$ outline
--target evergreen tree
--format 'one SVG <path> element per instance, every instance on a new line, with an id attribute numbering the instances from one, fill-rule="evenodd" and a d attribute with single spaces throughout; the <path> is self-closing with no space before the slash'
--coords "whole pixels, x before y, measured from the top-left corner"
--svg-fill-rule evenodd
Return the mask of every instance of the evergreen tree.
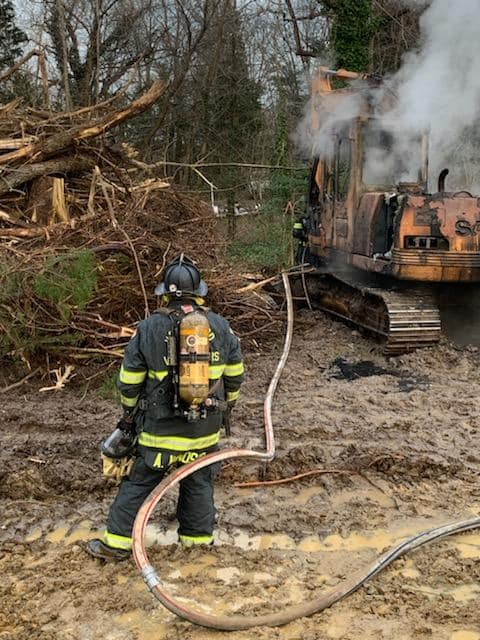
<path id="1" fill-rule="evenodd" d="M 23 44 L 28 40 L 26 35 L 15 23 L 15 14 L 12 2 L 11 0 L 0 0 L 0 70 L 5 70 L 12 66 L 17 58 L 22 54 L 23 48 Z"/>
<path id="2" fill-rule="evenodd" d="M 336 68 L 344 68 L 351 71 L 366 72 L 370 69 L 371 46 L 372 40 L 379 26 L 379 21 L 374 17 L 372 9 L 372 0 L 324 0 L 323 4 L 332 11 L 333 17 L 331 36 L 333 48 L 336 56 Z"/>

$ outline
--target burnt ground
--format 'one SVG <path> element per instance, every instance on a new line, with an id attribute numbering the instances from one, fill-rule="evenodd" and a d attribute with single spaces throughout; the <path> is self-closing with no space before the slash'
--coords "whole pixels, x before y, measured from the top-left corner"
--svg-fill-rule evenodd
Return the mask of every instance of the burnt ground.
<path id="1" fill-rule="evenodd" d="M 175 544 L 174 495 L 168 497 L 154 513 L 157 544 L 150 548 L 151 558 L 168 589 L 206 611 L 251 613 L 281 609 L 317 595 L 368 564 L 402 538 L 445 522 L 480 514 L 479 349 L 442 342 L 438 347 L 387 360 L 373 341 L 319 313 L 302 312 L 297 319 L 293 348 L 276 396 L 274 416 L 278 452 L 266 471 L 257 464 L 230 462 L 217 479 L 218 543 L 210 549 L 181 550 Z M 82 545 L 102 525 L 115 488 L 101 478 L 98 451 L 100 439 L 111 430 L 119 414 L 115 403 L 69 391 L 41 393 L 35 387 L 2 397 L 0 464 L 0 638 L 12 640 L 124 640 L 232 638 L 236 639 L 391 639 L 480 640 L 480 530 L 425 547 L 396 562 L 356 593 L 329 610 L 279 628 L 227 633 L 201 629 L 174 617 L 151 597 L 132 562 L 108 565 L 87 556 Z M 262 400 L 281 349 L 267 353 L 246 353 L 249 377 L 236 412 L 232 444 L 262 449 Z M 286 484 L 245 489 L 233 486 L 234 482 L 285 477 L 317 468 L 344 472 L 312 476 Z"/>

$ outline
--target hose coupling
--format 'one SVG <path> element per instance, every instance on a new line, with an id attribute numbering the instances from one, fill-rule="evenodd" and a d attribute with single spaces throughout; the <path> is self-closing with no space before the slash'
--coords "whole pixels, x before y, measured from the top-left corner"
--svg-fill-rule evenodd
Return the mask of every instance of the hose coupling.
<path id="1" fill-rule="evenodd" d="M 155 569 L 152 565 L 147 565 L 142 569 L 141 573 L 144 581 L 148 587 L 149 591 L 153 591 L 156 586 L 160 585 L 160 580 L 157 573 Z"/>

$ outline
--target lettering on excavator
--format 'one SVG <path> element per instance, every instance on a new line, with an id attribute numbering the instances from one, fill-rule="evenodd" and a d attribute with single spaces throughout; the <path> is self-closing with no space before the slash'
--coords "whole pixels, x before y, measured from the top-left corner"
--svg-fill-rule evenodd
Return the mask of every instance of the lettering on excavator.
<path id="1" fill-rule="evenodd" d="M 455 231 L 457 235 L 464 237 L 477 235 L 480 231 L 480 220 L 478 220 L 473 224 L 469 221 L 465 219 L 461 219 L 456 222 L 455 227 Z"/>

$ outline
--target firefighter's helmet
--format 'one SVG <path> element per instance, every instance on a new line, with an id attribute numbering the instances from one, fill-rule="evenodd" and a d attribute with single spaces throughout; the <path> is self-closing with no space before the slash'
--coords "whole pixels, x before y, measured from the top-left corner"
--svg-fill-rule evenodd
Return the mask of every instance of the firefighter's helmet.
<path id="1" fill-rule="evenodd" d="M 173 295 L 192 294 L 203 298 L 208 293 L 208 287 L 205 281 L 201 279 L 200 273 L 193 261 L 182 253 L 182 254 L 169 263 L 165 269 L 162 282 L 156 287 L 155 292 L 156 295 L 172 294 Z"/>

